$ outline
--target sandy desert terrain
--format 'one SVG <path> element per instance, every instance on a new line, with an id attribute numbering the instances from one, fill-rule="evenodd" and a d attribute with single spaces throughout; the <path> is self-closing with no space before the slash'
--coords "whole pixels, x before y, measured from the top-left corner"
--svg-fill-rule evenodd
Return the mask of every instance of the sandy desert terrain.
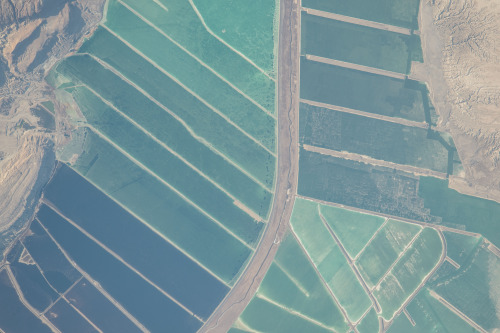
<path id="1" fill-rule="evenodd" d="M 428 82 L 432 100 L 440 116 L 441 121 L 439 125 L 449 130 L 452 134 L 465 170 L 464 178 L 452 177 L 449 185 L 462 192 L 500 201 L 500 174 L 497 169 L 500 158 L 500 27 L 500 2 L 493 0 L 426 0 L 421 3 L 420 27 L 424 54 L 424 65 L 417 63 L 413 70 L 417 77 Z"/>
<path id="2" fill-rule="evenodd" d="M 60 131 L 61 126 L 58 115 L 62 113 L 56 102 L 56 133 L 39 126 L 38 118 L 33 115 L 32 108 L 42 101 L 53 100 L 52 92 L 43 79 L 50 67 L 60 59 L 74 50 L 79 41 L 94 28 L 101 19 L 104 0 L 0 0 L 0 203 L 0 230 L 5 230 L 20 218 L 28 218 L 30 212 L 24 211 L 35 207 L 26 202 L 40 195 L 41 186 L 46 182 L 54 163 L 53 146 L 65 141 L 64 131 Z"/>

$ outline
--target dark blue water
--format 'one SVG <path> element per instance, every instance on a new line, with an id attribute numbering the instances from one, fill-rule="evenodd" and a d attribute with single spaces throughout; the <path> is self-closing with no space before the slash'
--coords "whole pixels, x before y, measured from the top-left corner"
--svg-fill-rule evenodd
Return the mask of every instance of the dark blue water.
<path id="1" fill-rule="evenodd" d="M 80 333 L 92 333 L 98 331 L 63 299 L 60 299 L 48 312 L 47 310 L 46 316 L 61 332 Z"/>
<path id="2" fill-rule="evenodd" d="M 147 227 L 123 209 L 117 204 L 70 168 L 63 164 L 45 190 L 45 197 L 55 204 L 64 215 L 79 225 L 119 255 L 126 261 L 196 314 L 203 318 L 207 318 L 221 301 L 230 289 Z"/>
<path id="3" fill-rule="evenodd" d="M 6 332 L 23 333 L 49 333 L 52 331 L 27 309 L 20 301 L 14 288 L 9 279 L 6 271 L 2 270 L 0 273 L 0 326 L 2 330 Z"/>
<path id="4" fill-rule="evenodd" d="M 14 258 L 9 258 L 10 266 L 13 273 L 25 297 L 29 304 L 41 312 L 44 310 L 53 302 L 58 298 L 58 294 L 54 291 L 46 281 L 36 265 L 32 264 L 28 265 L 18 261 L 21 254 L 24 248 L 20 242 L 18 242 L 11 252 L 11 254 L 16 254 Z"/>
<path id="5" fill-rule="evenodd" d="M 34 220 L 30 227 L 32 234 L 26 237 L 23 242 L 30 254 L 40 267 L 44 275 L 52 286 L 59 292 L 64 292 L 75 282 L 82 276 L 68 261 L 36 220 Z"/>
<path id="6" fill-rule="evenodd" d="M 104 289 L 152 332 L 195 332 L 201 326 L 201 322 L 189 314 L 127 267 L 108 253 L 49 208 L 43 204 L 37 215 L 40 221 L 57 241 L 80 267 L 97 280 Z"/>
<path id="7" fill-rule="evenodd" d="M 139 329 L 86 279 L 83 279 L 67 293 L 66 297 L 71 304 L 77 308 L 91 321 L 104 332 L 115 332 L 126 333 L 141 332 Z"/>

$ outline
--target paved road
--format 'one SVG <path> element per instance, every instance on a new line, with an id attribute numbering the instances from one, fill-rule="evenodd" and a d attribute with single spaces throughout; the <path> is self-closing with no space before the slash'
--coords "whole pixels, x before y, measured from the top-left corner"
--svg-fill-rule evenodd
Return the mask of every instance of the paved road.
<path id="1" fill-rule="evenodd" d="M 300 18 L 300 4 L 295 0 L 280 0 L 280 21 L 278 79 L 278 165 L 274 199 L 270 218 L 263 236 L 253 257 L 240 278 L 227 296 L 199 331 L 203 333 L 208 332 L 212 333 L 227 332 L 253 297 L 273 260 L 278 247 L 277 243 L 281 240 L 287 229 L 293 206 L 293 200 L 297 191 L 298 171 L 298 138 L 299 68 Z"/>

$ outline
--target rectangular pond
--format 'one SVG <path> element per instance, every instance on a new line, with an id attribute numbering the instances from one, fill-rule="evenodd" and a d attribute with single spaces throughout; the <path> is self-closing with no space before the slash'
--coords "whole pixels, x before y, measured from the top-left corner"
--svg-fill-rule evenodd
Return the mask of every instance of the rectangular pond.
<path id="1" fill-rule="evenodd" d="M 389 71 L 405 74 L 410 74 L 412 61 L 423 61 L 419 35 L 409 35 L 345 22 L 323 17 L 312 15 L 302 12 L 301 27 L 301 51 L 302 55 L 308 54 Z"/>
<path id="2" fill-rule="evenodd" d="M 425 114 L 430 112 L 430 107 L 425 86 L 415 81 L 399 79 L 317 62 L 301 57 L 300 90 L 300 97 L 304 99 L 353 109 L 386 116 L 395 117 L 421 122 L 431 117 Z"/>
<path id="3" fill-rule="evenodd" d="M 72 307 L 63 299 L 61 299 L 56 303 L 47 311 L 46 316 L 61 332 L 88 333 L 96 333 L 99 331 L 93 327 L 92 324 L 83 317 Z"/>
<path id="4" fill-rule="evenodd" d="M 42 227 L 36 219 L 31 223 L 30 228 L 31 233 L 26 237 L 23 242 L 30 254 L 37 263 L 46 279 L 59 293 L 63 293 L 74 283 L 81 277 L 81 274 L 73 267 Z"/>
<path id="5" fill-rule="evenodd" d="M 38 268 L 35 262 L 34 263 L 23 256 L 21 260 L 21 255 L 25 255 L 27 252 L 19 241 L 11 250 L 8 258 L 11 270 L 25 298 L 30 305 L 39 311 L 42 312 L 55 301 L 56 301 L 59 295 L 48 283 Z"/>
<path id="6" fill-rule="evenodd" d="M 90 239 L 48 207 L 43 205 L 37 214 L 38 218 L 54 238 L 73 260 L 95 280 L 133 315 L 151 331 L 159 331 L 192 332 L 201 327 L 201 322 L 199 321 L 141 277 Z"/>
<path id="7" fill-rule="evenodd" d="M 5 332 L 28 333 L 49 333 L 53 331 L 22 304 L 10 280 L 6 269 L 4 269 L 0 271 L 0 325 Z"/>
<path id="8" fill-rule="evenodd" d="M 141 332 L 141 330 L 131 321 L 100 292 L 86 279 L 82 279 L 79 283 L 72 288 L 66 295 L 66 297 L 70 303 L 81 311 L 84 315 L 104 332 L 111 332 L 130 333 Z"/>
<path id="9" fill-rule="evenodd" d="M 200 317 L 207 318 L 228 292 L 229 288 L 149 228 L 126 211 L 74 171 L 62 163 L 59 169 L 46 188 L 44 193 L 46 198 L 56 205 L 59 211 L 112 250 L 139 271 L 157 284 Z"/>
<path id="10" fill-rule="evenodd" d="M 302 0 L 302 6 L 309 8 L 320 10 L 343 15 L 387 24 L 415 30 L 418 30 L 418 16 L 420 0 L 380 0 L 376 1 L 368 0 L 351 0 L 347 1 L 341 0 Z"/>
<path id="11" fill-rule="evenodd" d="M 300 139 L 302 143 L 338 151 L 344 151 L 372 157 L 379 160 L 387 161 L 399 164 L 408 165 L 444 173 L 448 172 L 449 159 L 453 159 L 455 150 L 453 141 L 449 142 L 438 132 L 418 127 L 413 127 L 386 121 L 309 105 L 301 102 L 300 109 Z"/>

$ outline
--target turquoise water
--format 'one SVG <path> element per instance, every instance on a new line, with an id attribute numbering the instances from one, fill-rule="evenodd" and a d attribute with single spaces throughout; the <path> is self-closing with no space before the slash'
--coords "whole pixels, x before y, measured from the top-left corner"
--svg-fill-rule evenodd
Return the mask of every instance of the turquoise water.
<path id="1" fill-rule="evenodd" d="M 324 280 L 352 321 L 357 321 L 368 308 L 371 304 L 370 300 L 355 275 L 348 263 L 340 248 L 320 217 L 317 203 L 301 199 L 296 199 L 292 215 L 291 222 L 292 229 L 295 234 Z"/>
<path id="2" fill-rule="evenodd" d="M 305 289 L 301 289 L 274 263 L 268 271 L 264 280 L 259 288 L 258 294 L 270 299 L 288 308 L 298 312 L 316 320 L 330 327 L 334 327 L 338 325 L 335 319 L 341 319 L 341 315 L 333 301 L 312 268 L 308 265 L 307 269 L 310 275 L 310 279 L 315 281 L 316 285 L 314 289 L 305 291 L 308 294 L 303 294 Z"/>
<path id="3" fill-rule="evenodd" d="M 345 319 L 338 307 L 331 297 L 327 289 L 293 236 L 290 233 L 281 243 L 275 258 L 275 263 L 273 267 L 275 274 L 269 272 L 260 287 L 259 292 L 288 307 L 317 320 L 328 326 L 333 328 L 338 331 L 343 331 L 347 328 Z"/>
<path id="4" fill-rule="evenodd" d="M 272 184 L 273 173 L 275 158 L 267 151 L 219 116 L 193 97 L 178 95 L 174 99 L 170 99 L 166 107 L 182 118 L 192 130 L 229 158 L 233 160 L 260 180 L 267 184 Z M 86 84 L 124 113 L 141 123 L 149 124 L 154 123 L 164 131 L 167 123 L 173 121 L 170 114 L 110 71 L 105 69 L 97 62 L 88 56 L 77 56 L 68 58 L 57 66 L 57 70 L 74 79 L 76 83 L 80 82 Z M 175 93 L 182 93 L 181 89 Z M 241 149 L 242 145 L 246 149 Z"/>
<path id="5" fill-rule="evenodd" d="M 351 257 L 355 257 L 361 250 L 374 234 L 384 221 L 382 217 L 365 214 L 337 207 L 324 205 L 320 205 L 320 211 L 328 224 L 333 230 Z"/>
<path id="6" fill-rule="evenodd" d="M 160 126 L 145 128 L 128 121 L 120 112 L 113 109 L 83 86 L 73 89 L 72 95 L 78 102 L 81 110 L 90 124 L 129 153 L 148 165 L 178 159 L 172 156 L 165 158 L 166 155 L 172 155 L 168 152 L 168 148 L 187 162 L 174 161 L 164 170 L 157 173 L 164 176 L 166 169 L 171 169 L 175 165 L 181 163 L 178 172 L 187 169 L 187 174 L 192 173 L 193 169 L 188 164 L 193 165 L 203 176 L 207 177 L 263 218 L 267 215 L 271 200 L 272 194 L 238 169 L 191 136 L 185 129 L 176 122 L 171 122 L 161 130 Z M 149 149 L 140 150 L 136 155 L 134 151 L 145 146 Z M 129 145 L 124 144 L 124 140 L 128 140 Z M 173 174 L 165 176 L 172 179 Z M 149 154 L 148 158 L 144 159 L 145 154 Z M 246 216 L 240 219 L 245 222 Z"/>
<path id="7" fill-rule="evenodd" d="M 327 328 L 340 332 L 344 332 L 348 329 L 346 321 L 324 284 L 316 273 L 313 266 L 309 261 L 292 234 L 289 234 L 282 240 L 274 262 L 271 266 L 258 290 L 257 294 L 229 332 L 247 331 L 241 324 L 247 325 L 252 329 L 258 329 L 263 332 L 306 332 L 325 331 L 310 322 L 312 319 Z M 309 318 L 309 322 L 302 320 L 297 314 L 303 315 Z M 272 321 L 273 315 L 276 320 Z M 261 317 L 265 322 L 261 322 Z"/>
<path id="8" fill-rule="evenodd" d="M 185 251 L 226 282 L 230 282 L 237 274 L 242 264 L 250 256 L 251 250 L 169 188 L 128 159 L 90 131 L 87 137 L 87 145 L 84 152 L 73 167 L 77 171 L 107 194 L 117 201 Z M 245 235 L 250 239 L 256 235 Z M 210 251 L 205 250 L 210 247 Z"/>
<path id="9" fill-rule="evenodd" d="M 360 270 L 360 272 L 367 283 L 372 286 L 376 285 L 383 276 L 397 259 L 399 255 L 421 228 L 414 225 L 397 221 L 389 220 L 386 225 L 382 228 L 367 246 L 358 258 L 356 264 Z"/>
<path id="10" fill-rule="evenodd" d="M 327 329 L 294 315 L 287 311 L 264 300 L 254 297 L 241 316 L 240 319 L 253 329 L 260 332 L 287 333 L 302 333 L 306 332 L 311 333 L 331 333 L 331 330 Z"/>
<path id="11" fill-rule="evenodd" d="M 165 112 L 158 111 L 153 114 L 157 117 L 148 118 L 143 112 L 139 113 L 139 105 L 137 111 L 125 107 L 120 110 L 131 117 L 150 133 L 167 145 L 247 205 L 263 216 L 267 214 L 271 198 L 271 194 L 253 181 L 239 170 L 198 140 L 180 123 Z M 82 51 L 90 52 L 104 59 L 146 89 L 157 98 L 164 101 L 170 99 L 165 93 L 182 96 L 182 91 L 178 91 L 176 85 L 168 82 L 168 78 L 155 71 L 147 71 L 147 77 L 138 76 L 142 69 L 151 65 L 136 55 L 105 30 L 101 29 L 82 47 Z M 273 169 L 262 180 L 269 186 L 272 186 Z M 80 108 L 89 109 L 95 113 L 94 109 L 84 105 L 85 101 L 80 101 Z M 152 83 L 152 79 L 159 75 L 164 80 Z M 179 107 L 185 104 L 189 107 L 190 103 L 179 100 Z M 274 133 L 274 120 L 268 130 Z M 148 103 L 149 110 L 156 110 L 155 106 L 151 107 Z M 255 123 L 253 118 L 248 124 Z M 172 104 L 167 104 L 172 108 Z M 164 89 L 169 87 L 173 89 Z M 241 166 L 245 169 L 245 165 Z"/>
<path id="12" fill-rule="evenodd" d="M 458 233 L 444 231 L 443 234 L 445 236 L 447 247 L 447 256 L 453 260 L 460 265 L 466 264 L 471 257 L 475 252 L 476 248 L 482 243 L 482 238 L 473 236 L 465 235 Z"/>
<path id="13" fill-rule="evenodd" d="M 229 288 L 206 271 L 201 267 L 120 207 L 108 197 L 63 163 L 45 189 L 44 196 L 51 202 L 67 217 L 108 247 L 145 276 L 188 308 L 199 316 L 206 319 L 228 292 Z"/>
<path id="14" fill-rule="evenodd" d="M 219 0 L 214 1 L 194 0 L 195 5 L 200 12 L 205 22 L 214 33 L 247 56 L 260 67 L 268 72 L 273 72 L 274 60 L 273 49 L 277 38 L 274 34 L 273 27 L 274 13 L 276 9 L 276 1 L 264 0 L 245 1 Z"/>
<path id="15" fill-rule="evenodd" d="M 136 11 L 145 19 L 150 22 L 160 31 L 173 39 L 198 58 L 270 111 L 273 112 L 274 106 L 275 82 L 264 74 L 235 52 L 207 32 L 188 1 L 178 0 L 160 0 L 169 9 L 166 11 L 153 1 L 131 0 L 123 1 Z M 161 42 L 167 38 L 157 33 L 151 34 L 152 28 L 147 29 L 143 24 L 126 14 L 126 10 L 133 15 L 128 9 L 114 1 L 110 1 L 105 24 L 122 36 L 125 31 L 134 32 L 143 39 L 142 43 L 131 42 L 138 48 L 148 42 L 154 41 L 150 48 L 155 47 L 157 53 L 160 49 Z M 185 58 L 190 57 L 186 53 Z"/>
<path id="16" fill-rule="evenodd" d="M 87 120 L 98 131 L 155 174 L 173 187 L 240 237 L 247 237 L 254 234 L 254 238 L 246 239 L 250 242 L 255 241 L 260 231 L 262 224 L 256 223 L 254 219 L 234 205 L 233 199 L 190 167 L 180 159 L 125 119 L 87 90 L 83 88 L 79 88 L 74 94 L 77 101 L 82 105 L 81 109 Z M 259 207 L 252 206 L 258 211 Z"/>
<path id="17" fill-rule="evenodd" d="M 379 330 L 379 323 L 378 319 L 377 314 L 374 309 L 371 309 L 368 313 L 357 326 L 357 329 L 359 333 L 371 333 L 378 332 Z"/>
<path id="18" fill-rule="evenodd" d="M 485 241 L 478 245 L 458 270 L 453 267 L 444 266 L 438 270 L 436 274 L 438 277 L 429 284 L 429 288 L 433 290 L 460 311 L 464 313 L 471 319 L 486 330 L 492 330 L 500 326 L 500 321 L 497 315 L 496 306 L 498 291 L 498 272 L 500 272 L 500 258 L 488 250 Z M 465 241 L 462 249 L 467 249 L 468 245 Z"/>
<path id="19" fill-rule="evenodd" d="M 441 240 L 436 229 L 425 228 L 412 245 L 403 255 L 392 269 L 391 274 L 386 276 L 380 284 L 380 289 L 374 290 L 374 295 L 377 299 L 382 309 L 382 316 L 388 321 L 418 287 L 424 279 L 432 270 L 438 262 L 441 256 L 442 246 Z"/>
<path id="20" fill-rule="evenodd" d="M 185 54 L 173 44 L 169 44 L 167 39 L 166 43 L 156 42 L 155 46 L 149 44 L 142 47 L 144 53 L 155 51 L 151 56 L 162 68 L 201 98 L 271 150 L 275 150 L 275 119 L 250 101 L 201 65 L 194 61 L 189 61 L 189 56 Z M 93 54 L 106 62 L 130 80 L 139 86 L 160 102 L 166 105 L 173 104 L 170 100 L 175 98 L 178 104 L 190 105 L 189 101 L 193 99 L 192 95 L 184 91 L 183 88 L 152 64 L 138 54 L 105 29 L 101 28 L 80 48 L 79 52 Z M 134 35 L 134 45 L 141 46 L 145 42 L 140 40 L 140 35 Z M 169 54 L 168 58 L 163 57 L 165 53 Z M 226 98 L 219 98 L 222 94 Z M 165 48 L 161 48 L 165 44 Z"/>
<path id="21" fill-rule="evenodd" d="M 430 333 L 450 332 L 457 333 L 473 333 L 477 331 L 466 322 L 430 295 L 427 290 L 422 290 L 416 297 L 407 307 L 407 311 L 415 322 L 416 326 L 413 326 L 403 313 L 398 316 L 388 331 L 390 333 L 398 333 L 402 332 L 419 333 L 423 332 Z"/>

